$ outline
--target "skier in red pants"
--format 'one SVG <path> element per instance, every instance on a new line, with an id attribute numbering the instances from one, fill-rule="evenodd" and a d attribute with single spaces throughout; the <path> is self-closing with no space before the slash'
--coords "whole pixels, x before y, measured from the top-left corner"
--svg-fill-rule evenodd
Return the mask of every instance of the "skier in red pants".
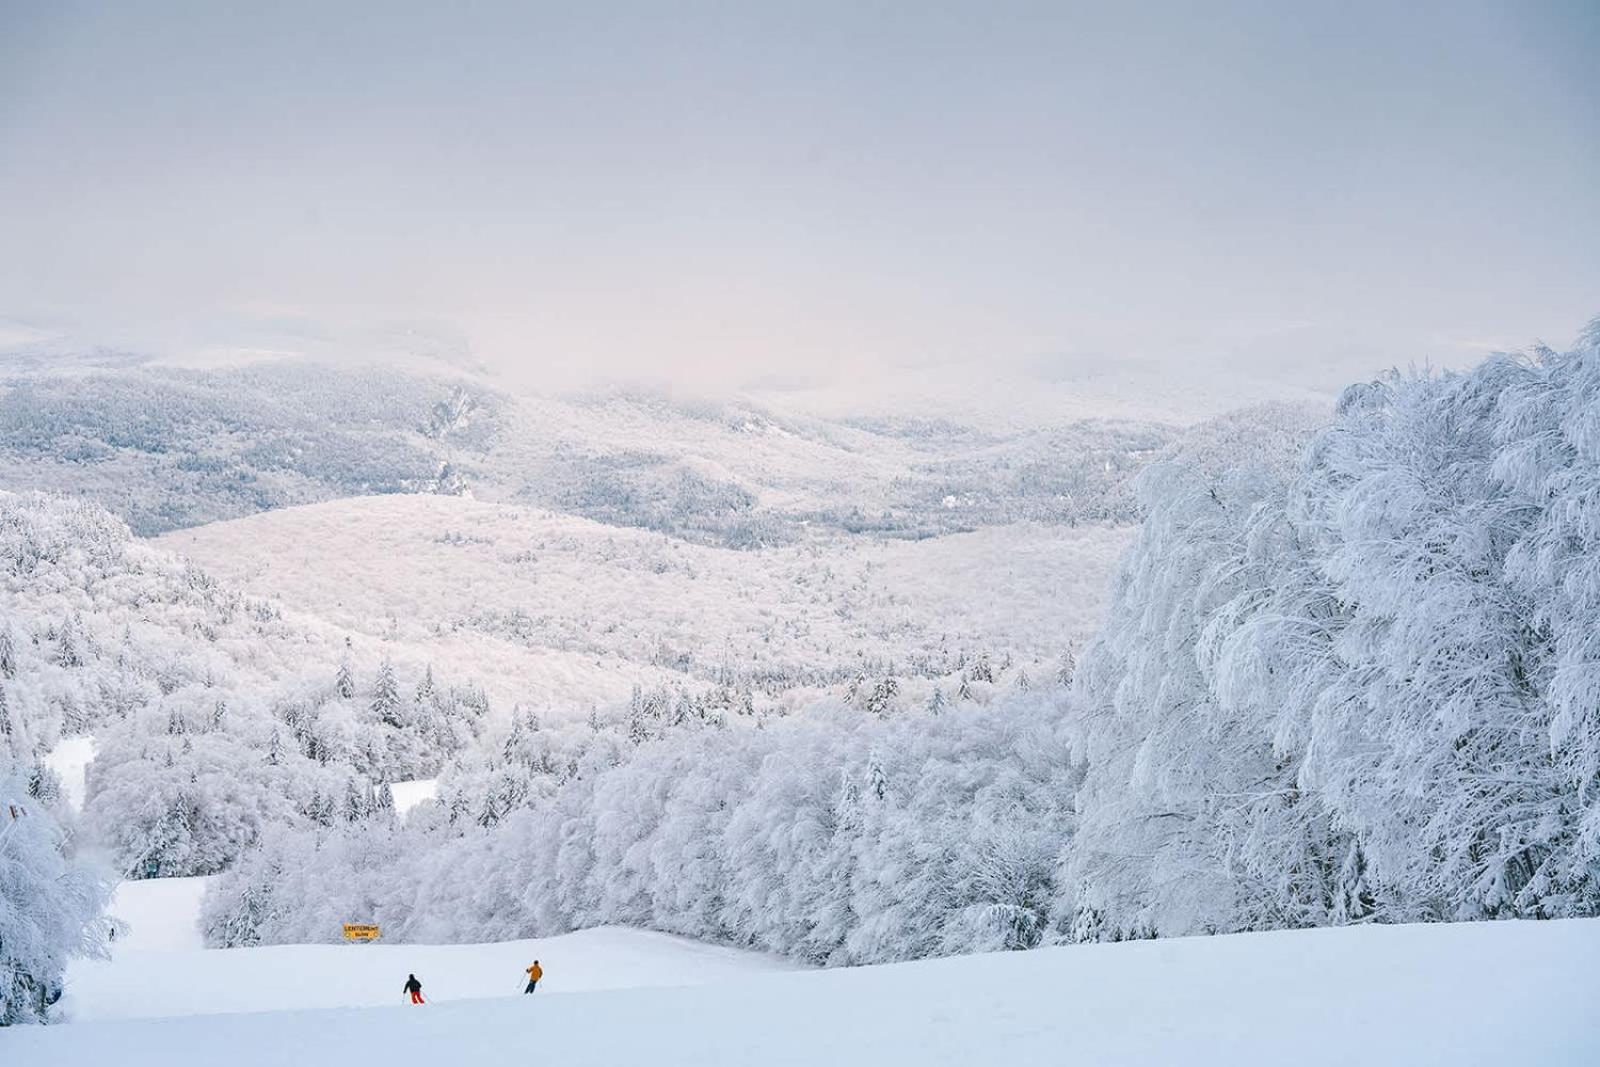
<path id="1" fill-rule="evenodd" d="M 403 988 L 403 992 L 409 993 L 412 1004 L 426 1004 L 422 994 L 422 987 L 420 982 L 414 974 L 410 974 Z"/>

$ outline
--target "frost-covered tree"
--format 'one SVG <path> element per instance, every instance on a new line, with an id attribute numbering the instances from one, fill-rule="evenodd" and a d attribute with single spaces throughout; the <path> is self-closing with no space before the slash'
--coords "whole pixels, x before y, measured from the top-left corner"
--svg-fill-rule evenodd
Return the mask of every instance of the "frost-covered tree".
<path id="1" fill-rule="evenodd" d="M 0 755 L 0 1025 L 47 1021 L 50 1007 L 59 996 L 66 962 L 74 956 L 104 957 L 110 929 L 104 910 L 111 892 L 107 875 L 75 858 L 47 803 L 32 795 L 16 766 Z"/>
<path id="2" fill-rule="evenodd" d="M 1593 515 L 1600 479 L 1600 328 L 1591 327 L 1572 352 L 1493 358 L 1469 373 L 1393 377 L 1347 390 L 1334 421 L 1287 467 L 1179 456 L 1147 470 L 1140 491 L 1151 513 L 1123 569 L 1108 624 L 1077 671 L 1074 739 L 1088 766 L 1062 907 L 1075 937 L 1190 932 L 1353 921 L 1590 915 L 1600 911 L 1600 847 L 1594 785 L 1600 756 L 1594 633 L 1600 616 Z"/>
<path id="3" fill-rule="evenodd" d="M 336 695 L 341 699 L 350 700 L 356 696 L 356 683 L 353 670 L 348 657 L 341 659 L 335 678 L 334 688 Z"/>
<path id="4" fill-rule="evenodd" d="M 1207 682 L 1198 654 L 1214 615 L 1235 598 L 1270 588 L 1268 574 L 1246 565 L 1247 534 L 1263 502 L 1281 489 L 1312 426 L 1296 413 L 1270 409 L 1221 420 L 1206 428 L 1182 453 L 1146 468 L 1134 488 L 1148 512 L 1137 541 L 1120 568 L 1106 625 L 1074 672 L 1078 698 L 1069 728 L 1076 753 L 1088 767 L 1079 798 L 1079 832 L 1067 860 L 1060 909 L 1073 937 L 1090 938 L 1248 928 L 1256 911 L 1297 907 L 1305 887 L 1238 878 L 1237 832 L 1278 800 L 1288 770 L 1274 751 L 1272 733 L 1227 713 Z"/>
<path id="5" fill-rule="evenodd" d="M 380 664 L 373 688 L 370 709 L 375 719 L 383 725 L 397 729 L 407 725 L 403 716 L 404 707 L 400 694 L 399 685 L 392 662 L 386 658 Z"/>

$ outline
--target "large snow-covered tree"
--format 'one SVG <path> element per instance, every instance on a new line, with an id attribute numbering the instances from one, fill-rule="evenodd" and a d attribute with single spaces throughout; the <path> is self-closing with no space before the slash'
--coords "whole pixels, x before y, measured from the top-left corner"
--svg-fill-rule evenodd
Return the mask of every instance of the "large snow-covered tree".
<path id="1" fill-rule="evenodd" d="M 1347 390 L 1335 419 L 1288 469 L 1262 470 L 1244 487 L 1251 464 L 1230 463 L 1220 473 L 1183 456 L 1148 470 L 1140 490 L 1151 513 L 1123 569 L 1109 621 L 1076 675 L 1075 739 L 1089 766 L 1064 907 L 1078 936 L 1177 933 L 1349 921 L 1584 915 L 1600 911 L 1599 720 L 1595 715 L 1600 513 L 1600 328 L 1591 327 L 1572 352 L 1494 358 L 1468 373 L 1391 377 Z"/>
<path id="2" fill-rule="evenodd" d="M 111 925 L 104 913 L 111 886 L 105 873 L 73 857 L 69 841 L 47 803 L 28 789 L 28 775 L 0 753 L 0 1025 L 47 1021 L 50 1008 L 60 994 L 66 961 L 75 956 L 104 956 Z"/>

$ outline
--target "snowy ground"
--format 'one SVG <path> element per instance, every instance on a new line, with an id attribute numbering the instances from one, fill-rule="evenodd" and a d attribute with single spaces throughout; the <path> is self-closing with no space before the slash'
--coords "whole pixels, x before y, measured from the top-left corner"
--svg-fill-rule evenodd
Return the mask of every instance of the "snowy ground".
<path id="1" fill-rule="evenodd" d="M 1600 1018 L 1593 1010 L 1593 961 L 1600 953 L 1600 920 L 1352 928 L 1074 947 L 845 970 L 786 973 L 769 961 L 627 930 L 599 930 L 533 943 L 435 948 L 364 946 L 127 954 L 98 986 L 75 969 L 73 994 L 84 1022 L 0 1034 L 0 1060 L 32 1066 L 107 1064 L 173 1067 L 291 1065 L 560 1063 L 562 1067 L 772 1065 L 892 1067 L 991 1064 L 1294 1065 L 1572 1065 L 1600 1063 Z M 519 973 L 532 952 L 550 972 L 538 995 L 521 997 Z M 402 1007 L 399 987 L 410 970 L 423 979 L 432 1004 Z M 114 1020 L 116 1013 L 185 1016 Z"/>
<path id="2" fill-rule="evenodd" d="M 132 954 L 147 952 L 198 952 L 203 946 L 198 922 L 201 900 L 210 879 L 200 877 L 121 882 L 117 887 L 107 911 L 124 925 L 115 945 L 115 956 L 118 963 Z"/>
<path id="3" fill-rule="evenodd" d="M 555 984 L 533 997 L 446 1001 L 438 979 L 417 968 L 437 1000 L 425 1008 L 401 1007 L 395 974 L 388 1007 L 93 1023 L 18 1031 L 0 1043 L 26 1064 L 212 1064 L 223 1056 L 230 1065 L 403 1063 L 502 1064 L 537 1059 L 570 1067 L 646 1063 L 659 1067 L 762 1064 L 849 1065 L 966 1065 L 987 1063 L 1194 1064 L 1593 1064 L 1600 1056 L 1600 1022 L 1592 1010 L 1592 961 L 1600 947 L 1600 922 L 1348 929 L 1082 947 L 851 970 L 735 978 L 691 988 L 561 992 Z M 272 964 L 274 982 L 335 990 L 327 960 L 364 951 L 286 949 Z M 207 974 L 172 990 L 182 996 L 216 976 Z"/>
<path id="4" fill-rule="evenodd" d="M 95 754 L 95 741 L 91 735 L 62 739 L 44 758 L 45 765 L 60 778 L 64 795 L 73 811 L 81 810 L 85 799 L 86 771 Z"/>
<path id="5" fill-rule="evenodd" d="M 197 921 L 207 878 L 186 878 L 125 882 L 117 890 L 109 911 L 127 925 L 109 961 L 74 961 L 69 970 L 63 1013 L 77 1022 L 248 1012 L 367 1007 L 399 1003 L 400 988 L 409 973 L 419 974 L 429 1000 L 436 1003 L 519 994 L 526 979 L 522 970 L 537 958 L 546 969 L 545 990 L 551 993 L 734 982 L 753 976 L 796 969 L 794 965 L 773 958 L 643 930 L 603 927 L 544 939 L 461 946 L 427 946 L 372 944 L 285 946 L 228 950 L 203 950 Z"/>
<path id="6" fill-rule="evenodd" d="M 794 968 L 769 957 L 633 929 L 598 928 L 551 938 L 465 946 L 423 946 L 372 944 L 293 946 L 201 951 L 119 950 L 111 962 L 78 962 L 70 970 L 67 1007 L 77 1022 L 248 1012 L 280 1012 L 333 1007 L 360 1008 L 399 1004 L 407 974 L 417 973 L 432 1004 L 521 994 L 525 968 L 537 958 L 547 972 L 543 991 L 550 994 L 625 988 L 737 983 L 755 976 Z"/>
<path id="7" fill-rule="evenodd" d="M 391 788 L 396 812 L 403 816 L 417 805 L 436 796 L 438 785 L 437 779 L 420 779 L 411 781 L 393 783 Z"/>

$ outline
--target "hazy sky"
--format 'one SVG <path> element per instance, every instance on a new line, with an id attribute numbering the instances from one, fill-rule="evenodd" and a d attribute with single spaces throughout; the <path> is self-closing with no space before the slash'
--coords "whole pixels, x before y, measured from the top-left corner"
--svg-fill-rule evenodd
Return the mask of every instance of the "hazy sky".
<path id="1" fill-rule="evenodd" d="M 0 317 L 176 345 L 245 342 L 253 329 L 317 332 L 408 321 L 455 323 L 484 355 L 509 366 L 742 377 L 938 365 L 1054 367 L 1099 359 L 1273 365 L 1290 375 L 1414 360 L 1455 361 L 1487 347 L 1569 341 L 1600 300 L 1600 4 L 970 4 L 123 3 L 104 5 L 0 0 Z"/>

